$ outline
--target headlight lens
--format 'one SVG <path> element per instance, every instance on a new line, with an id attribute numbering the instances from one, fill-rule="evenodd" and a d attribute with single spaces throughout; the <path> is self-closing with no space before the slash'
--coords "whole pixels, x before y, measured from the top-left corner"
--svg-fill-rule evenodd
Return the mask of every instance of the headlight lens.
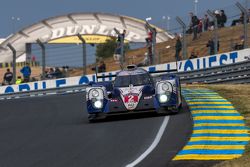
<path id="1" fill-rule="evenodd" d="M 169 84 L 165 83 L 163 84 L 162 85 L 162 89 L 163 91 L 167 91 L 171 88 L 169 88 Z"/>
<path id="2" fill-rule="evenodd" d="M 94 107 L 98 109 L 102 108 L 102 102 L 99 100 L 98 100 L 94 102 Z"/>
<path id="3" fill-rule="evenodd" d="M 99 95 L 99 93 L 95 88 L 92 92 L 92 96 L 94 97 L 98 97 Z"/>
<path id="4" fill-rule="evenodd" d="M 163 94 L 159 96 L 161 97 L 159 99 L 160 103 L 166 103 L 168 100 L 168 96 L 164 94 Z"/>

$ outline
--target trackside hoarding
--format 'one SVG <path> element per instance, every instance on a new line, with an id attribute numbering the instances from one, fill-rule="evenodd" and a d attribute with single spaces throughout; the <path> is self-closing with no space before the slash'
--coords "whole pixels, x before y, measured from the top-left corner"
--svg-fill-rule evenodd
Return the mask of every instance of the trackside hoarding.
<path id="1" fill-rule="evenodd" d="M 231 64 L 244 61 L 250 58 L 250 49 L 246 49 L 244 50 L 231 52 L 215 55 L 199 58 L 188 60 L 190 59 L 177 62 L 177 67 L 179 72 L 195 70 L 204 69 L 212 67 L 219 66 L 227 64 Z M 87 84 L 92 81 L 96 81 L 96 79 L 95 75 L 85 75 L 87 76 L 82 76 L 66 78 L 51 80 L 40 81 L 22 84 L 18 85 L 2 86 L 0 88 L 0 94 L 10 93 L 17 92 L 42 89 L 55 88 L 69 86 L 85 84 Z M 165 70 L 176 69 L 176 62 L 173 62 L 169 63 L 152 66 L 146 67 L 144 68 L 149 71 L 161 70 Z M 101 74 L 106 76 L 117 73 L 114 71 L 115 72 L 109 72 Z M 111 78 L 106 78 L 106 80 L 111 80 L 115 78 L 109 77 Z"/>

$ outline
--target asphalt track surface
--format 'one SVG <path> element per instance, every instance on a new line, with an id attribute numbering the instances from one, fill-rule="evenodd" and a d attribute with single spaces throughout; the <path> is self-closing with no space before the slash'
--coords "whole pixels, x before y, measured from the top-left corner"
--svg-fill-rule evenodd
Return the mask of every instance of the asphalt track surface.
<path id="1" fill-rule="evenodd" d="M 152 114 L 125 115 L 111 117 L 105 121 L 96 123 L 88 123 L 87 116 L 85 109 L 85 93 L 76 93 L 78 94 L 59 95 L 2 101 L 0 101 L 0 166 L 3 167 L 96 167 L 122 167 L 132 162 L 142 154 L 153 142 L 160 128 L 165 116 L 156 116 Z M 160 141 L 154 150 L 136 166 L 143 167 L 183 166 L 186 162 L 178 162 L 173 164 L 171 161 L 187 142 L 192 131 L 192 120 L 191 115 L 185 103 L 183 109 L 179 114 L 173 115 L 169 115 L 169 120 L 166 128 Z"/>

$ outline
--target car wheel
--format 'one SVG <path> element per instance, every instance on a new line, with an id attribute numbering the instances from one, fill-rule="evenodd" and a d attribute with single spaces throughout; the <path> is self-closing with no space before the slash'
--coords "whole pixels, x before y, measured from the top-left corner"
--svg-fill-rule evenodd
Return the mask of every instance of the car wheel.
<path id="1" fill-rule="evenodd" d="M 89 122 L 96 122 L 102 120 L 103 120 L 107 117 L 103 114 L 97 113 L 95 114 L 89 114 L 88 118 Z"/>

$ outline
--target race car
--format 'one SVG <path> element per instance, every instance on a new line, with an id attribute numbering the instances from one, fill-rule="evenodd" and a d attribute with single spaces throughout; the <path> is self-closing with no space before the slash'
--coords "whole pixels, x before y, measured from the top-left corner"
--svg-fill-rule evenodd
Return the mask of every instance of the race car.
<path id="1" fill-rule="evenodd" d="M 100 78 L 111 77 L 115 77 L 115 81 L 91 82 L 86 90 L 87 111 L 89 115 L 89 122 L 105 118 L 109 115 L 128 113 L 152 112 L 161 113 L 177 113 L 179 110 L 182 104 L 180 80 L 178 76 L 173 74 L 167 73 L 171 71 L 159 71 L 149 72 L 141 68 L 134 66 L 128 66 L 126 70 L 122 70 L 113 76 L 97 76 L 97 80 Z M 162 72 L 162 75 L 155 77 L 151 76 Z"/>

